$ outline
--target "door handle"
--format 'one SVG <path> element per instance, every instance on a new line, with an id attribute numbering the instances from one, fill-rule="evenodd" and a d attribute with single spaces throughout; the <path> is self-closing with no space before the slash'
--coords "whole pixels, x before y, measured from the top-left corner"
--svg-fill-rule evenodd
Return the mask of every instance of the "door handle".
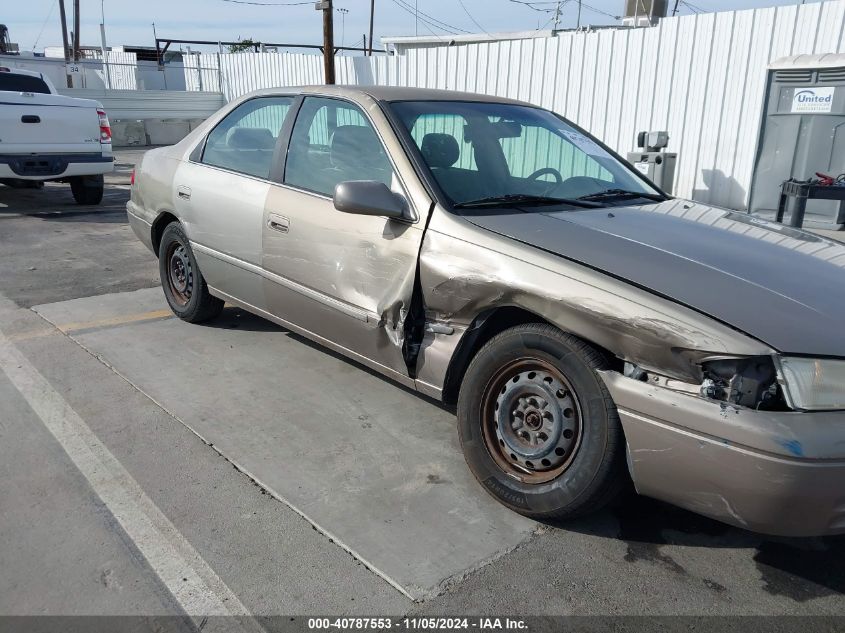
<path id="1" fill-rule="evenodd" d="M 270 213 L 267 223 L 268 228 L 284 233 L 289 233 L 289 219 L 283 216 L 274 213 Z"/>
<path id="2" fill-rule="evenodd" d="M 40 123 L 40 117 L 37 115 L 24 115 L 22 116 L 21 117 L 21 122 L 24 123 Z"/>
<path id="3" fill-rule="evenodd" d="M 191 188 L 186 186 L 179 185 L 177 188 L 177 196 L 182 199 L 186 200 L 190 200 L 191 196 Z"/>

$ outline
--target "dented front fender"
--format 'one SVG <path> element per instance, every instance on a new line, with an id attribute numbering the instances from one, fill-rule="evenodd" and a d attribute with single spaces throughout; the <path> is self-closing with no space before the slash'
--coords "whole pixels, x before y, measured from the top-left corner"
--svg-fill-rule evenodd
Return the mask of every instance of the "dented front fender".
<path id="1" fill-rule="evenodd" d="M 420 353 L 417 376 L 421 389 L 435 395 L 442 390 L 451 359 L 467 329 L 480 314 L 501 307 L 516 307 L 536 315 L 564 330 L 608 350 L 621 359 L 675 378 L 701 382 L 701 360 L 722 356 L 766 355 L 772 353 L 771 348 L 705 315 L 583 265 L 492 233 L 441 210 L 435 210 L 420 253 L 420 277 L 427 322 L 447 327 L 452 333 L 427 332 Z"/>

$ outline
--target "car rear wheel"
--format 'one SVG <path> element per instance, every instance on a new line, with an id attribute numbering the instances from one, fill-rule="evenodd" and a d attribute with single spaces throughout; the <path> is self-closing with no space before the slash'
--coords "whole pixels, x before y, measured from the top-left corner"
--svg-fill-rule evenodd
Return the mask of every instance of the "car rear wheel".
<path id="1" fill-rule="evenodd" d="M 608 364 L 602 354 L 581 340 L 545 324 L 525 324 L 506 330 L 489 341 L 473 359 L 462 382 L 458 404 L 458 423 L 460 439 L 466 460 L 474 475 L 490 494 L 515 511 L 536 519 L 563 519 L 590 513 L 609 503 L 624 485 L 624 440 L 616 408 L 597 370 L 605 369 Z"/>
<path id="2" fill-rule="evenodd" d="M 82 205 L 98 205 L 102 200 L 104 192 L 104 179 L 103 175 L 94 175 L 92 176 L 78 176 L 70 178 L 70 185 L 73 196 L 77 204 Z"/>
<path id="3" fill-rule="evenodd" d="M 186 235 L 178 222 L 173 222 L 164 229 L 159 249 L 159 268 L 161 281 L 165 296 L 171 309 L 180 319 L 193 323 L 198 323 L 212 319 L 219 315 L 223 308 L 225 302 L 210 294 L 206 283 L 200 271 Z"/>

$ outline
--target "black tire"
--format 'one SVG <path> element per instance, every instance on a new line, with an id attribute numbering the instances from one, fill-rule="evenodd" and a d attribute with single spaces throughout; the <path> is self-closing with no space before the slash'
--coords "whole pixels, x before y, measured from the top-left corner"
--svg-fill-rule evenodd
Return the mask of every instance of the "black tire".
<path id="1" fill-rule="evenodd" d="M 98 205 L 102 200 L 104 192 L 104 179 L 103 175 L 95 175 L 91 176 L 79 176 L 70 178 L 70 185 L 73 196 L 77 204 L 82 205 Z"/>
<path id="2" fill-rule="evenodd" d="M 596 371 L 608 367 L 603 355 L 580 339 L 548 325 L 535 323 L 513 327 L 494 337 L 474 357 L 461 384 L 457 410 L 460 441 L 467 463 L 476 478 L 492 496 L 518 513 L 540 520 L 572 518 L 594 512 L 612 501 L 625 484 L 624 439 L 617 410 L 605 385 Z"/>
<path id="3" fill-rule="evenodd" d="M 178 222 L 172 222 L 164 228 L 159 248 L 159 270 L 162 285 L 167 302 L 176 316 L 185 321 L 192 323 L 199 323 L 218 317 L 224 306 L 224 301 L 210 294 L 206 283 L 202 275 L 183 229 Z"/>

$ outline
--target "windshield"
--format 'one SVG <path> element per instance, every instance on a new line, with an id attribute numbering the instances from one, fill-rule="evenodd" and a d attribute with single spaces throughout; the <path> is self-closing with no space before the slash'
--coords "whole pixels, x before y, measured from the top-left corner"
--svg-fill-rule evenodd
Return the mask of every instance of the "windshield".
<path id="1" fill-rule="evenodd" d="M 465 208 L 477 204 L 516 204 L 523 200 L 530 203 L 546 197 L 569 202 L 586 198 L 596 201 L 588 206 L 611 204 L 615 198 L 625 198 L 624 203 L 651 203 L 655 197 L 662 200 L 661 193 L 648 185 L 595 141 L 550 112 L 532 107 L 508 104 L 450 101 L 410 101 L 391 104 L 417 146 L 430 173 L 452 205 Z M 594 197 L 608 191 L 612 193 Z"/>

